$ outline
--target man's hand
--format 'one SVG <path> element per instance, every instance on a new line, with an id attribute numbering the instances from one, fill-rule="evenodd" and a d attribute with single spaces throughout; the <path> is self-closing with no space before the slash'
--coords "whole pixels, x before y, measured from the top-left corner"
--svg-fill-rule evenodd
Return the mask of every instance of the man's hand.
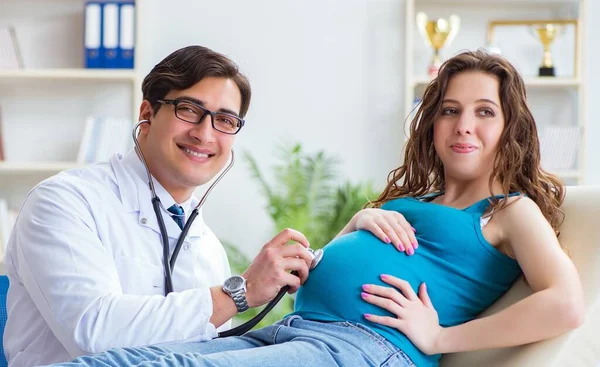
<path id="1" fill-rule="evenodd" d="M 264 246 L 243 275 L 247 282 L 246 298 L 250 307 L 255 307 L 263 305 L 275 297 L 282 287 L 290 285 L 289 293 L 294 293 L 307 279 L 312 258 L 308 250 L 309 244 L 305 236 L 296 230 L 290 229 L 285 229 L 278 234 Z M 292 275 L 291 271 L 298 271 L 298 276 Z M 296 242 L 288 244 L 288 241 Z"/>

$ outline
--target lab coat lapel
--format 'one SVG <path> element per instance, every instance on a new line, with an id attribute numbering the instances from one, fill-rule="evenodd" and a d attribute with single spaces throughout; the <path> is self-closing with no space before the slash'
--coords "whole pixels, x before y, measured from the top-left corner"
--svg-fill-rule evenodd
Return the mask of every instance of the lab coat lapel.
<path id="1" fill-rule="evenodd" d="M 148 186 L 147 178 L 142 164 L 133 149 L 125 156 L 116 155 L 111 158 L 111 164 L 115 173 L 119 187 L 122 203 L 128 212 L 138 211 L 138 223 L 143 226 L 148 227 L 160 235 L 160 228 L 153 208 L 151 191 Z M 162 206 L 160 210 L 167 232 L 169 238 L 177 240 L 181 233 L 181 229 L 171 217 L 166 209 L 169 203 L 161 202 Z M 188 233 L 187 237 L 191 238 L 201 236 L 206 233 L 205 226 L 202 215 L 201 208 L 197 217 L 194 221 Z M 168 194 L 153 177 L 156 191 L 159 197 L 166 197 Z M 200 200 L 193 196 L 191 209 L 195 207 Z"/>
<path id="2" fill-rule="evenodd" d="M 149 188 L 146 194 L 141 186 L 138 190 L 139 208 L 140 206 L 139 215 L 139 223 L 142 225 L 147 227 L 160 234 L 160 229 L 152 203 L 152 199 Z M 166 210 L 166 208 L 163 209 L 164 205 L 161 203 L 162 207 L 159 206 L 159 212 L 163 219 L 167 233 L 169 238 L 177 240 L 182 231 Z"/>
<path id="3" fill-rule="evenodd" d="M 191 227 L 188 233 L 188 237 L 196 237 L 205 235 L 206 233 L 205 223 L 204 223 L 202 210 L 201 207 L 198 211 L 198 214 Z M 192 209 L 194 208 L 196 204 L 195 203 L 193 207 L 192 205 Z"/>
<path id="4" fill-rule="evenodd" d="M 136 152 L 132 150 L 124 156 L 116 155 L 112 157 L 110 161 L 116 176 L 121 197 L 121 201 L 126 211 L 131 212 L 138 212 L 138 224 L 151 229 L 160 236 L 160 228 L 153 209 L 151 192 L 148 185 L 147 178 L 143 174 L 143 167 L 136 167 L 143 165 L 137 157 Z M 166 211 L 161 209 L 161 213 L 167 230 L 168 237 L 172 239 L 177 239 L 182 231 Z"/>

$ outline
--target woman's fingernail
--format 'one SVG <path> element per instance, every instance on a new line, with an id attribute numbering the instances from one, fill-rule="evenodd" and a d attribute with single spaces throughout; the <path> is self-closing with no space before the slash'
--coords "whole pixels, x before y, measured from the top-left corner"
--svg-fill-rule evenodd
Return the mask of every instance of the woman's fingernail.
<path id="1" fill-rule="evenodd" d="M 363 316 L 367 319 L 371 318 L 373 316 L 370 314 L 366 314 L 366 312 Z"/>
<path id="2" fill-rule="evenodd" d="M 366 284 L 361 287 L 365 290 L 369 290 L 370 289 L 370 285 Z"/>
<path id="3" fill-rule="evenodd" d="M 362 298 L 366 298 L 369 297 L 369 294 L 368 294 L 364 292 L 362 292 L 361 295 Z"/>
<path id="4" fill-rule="evenodd" d="M 407 251 L 407 252 L 409 255 L 413 255 L 414 253 L 414 252 L 413 248 L 409 248 Z"/>
<path id="5" fill-rule="evenodd" d="M 403 252 L 405 251 L 405 247 L 401 244 L 399 245 L 399 249 L 402 253 Z"/>
<path id="6" fill-rule="evenodd" d="M 412 244 L 414 249 L 417 249 L 419 245 L 417 244 L 419 243 L 415 242 L 413 243 Z"/>
<path id="7" fill-rule="evenodd" d="M 416 234 L 416 229 L 413 227 L 411 227 L 414 233 L 415 232 Z"/>
<path id="8" fill-rule="evenodd" d="M 381 274 L 380 278 L 381 277 L 383 279 L 388 279 L 389 277 L 389 275 L 385 274 Z"/>
<path id="9" fill-rule="evenodd" d="M 386 243 L 390 243 L 392 241 L 387 237 L 386 236 L 385 241 Z"/>

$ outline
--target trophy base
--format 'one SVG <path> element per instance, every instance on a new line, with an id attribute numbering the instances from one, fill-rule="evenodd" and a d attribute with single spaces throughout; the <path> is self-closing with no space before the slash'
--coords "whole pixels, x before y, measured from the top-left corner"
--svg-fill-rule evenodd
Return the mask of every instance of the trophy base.
<path id="1" fill-rule="evenodd" d="M 539 76 L 542 77 L 554 77 L 555 75 L 555 68 L 553 67 L 540 67 L 539 70 Z"/>

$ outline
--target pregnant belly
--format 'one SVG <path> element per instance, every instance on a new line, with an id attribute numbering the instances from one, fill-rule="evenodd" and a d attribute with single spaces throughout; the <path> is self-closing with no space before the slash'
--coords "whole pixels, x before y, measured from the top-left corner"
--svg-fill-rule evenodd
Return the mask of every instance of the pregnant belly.
<path id="1" fill-rule="evenodd" d="M 372 284 L 387 285 L 380 280 L 380 274 L 390 274 L 408 281 L 412 284 L 419 284 L 416 272 L 411 268 L 416 259 L 398 251 L 391 245 L 384 243 L 369 232 L 363 231 L 357 231 L 337 238 L 324 248 L 324 255 L 320 264 L 310 272 L 308 279 L 298 292 L 295 305 L 295 313 L 307 318 L 325 321 L 342 320 L 361 322 L 363 313 L 389 314 L 387 312 L 362 300 L 361 295 L 363 284 Z"/>

